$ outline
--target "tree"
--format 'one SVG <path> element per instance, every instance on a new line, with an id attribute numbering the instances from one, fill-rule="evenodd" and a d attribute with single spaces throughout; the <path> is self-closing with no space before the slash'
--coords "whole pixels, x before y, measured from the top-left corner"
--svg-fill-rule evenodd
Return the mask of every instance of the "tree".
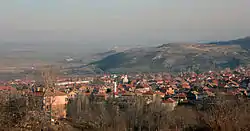
<path id="1" fill-rule="evenodd" d="M 111 93 L 112 91 L 109 87 L 106 91 L 106 93 Z"/>

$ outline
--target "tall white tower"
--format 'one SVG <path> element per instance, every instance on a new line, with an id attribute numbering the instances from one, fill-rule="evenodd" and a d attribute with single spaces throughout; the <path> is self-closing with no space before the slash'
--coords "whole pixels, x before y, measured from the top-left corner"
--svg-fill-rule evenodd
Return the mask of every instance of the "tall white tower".
<path id="1" fill-rule="evenodd" d="M 117 82 L 115 81 L 112 83 L 114 84 L 114 88 L 113 93 L 114 97 L 119 97 L 115 94 L 117 94 Z"/>
<path id="2" fill-rule="evenodd" d="M 114 93 L 118 92 L 117 91 L 117 82 L 113 82 L 114 84 Z"/>

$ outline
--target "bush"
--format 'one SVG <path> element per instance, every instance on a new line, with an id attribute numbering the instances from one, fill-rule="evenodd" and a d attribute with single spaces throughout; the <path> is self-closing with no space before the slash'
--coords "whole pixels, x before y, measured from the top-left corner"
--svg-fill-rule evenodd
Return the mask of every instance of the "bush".
<path id="1" fill-rule="evenodd" d="M 123 102 L 123 103 L 118 100 L 110 100 L 105 104 L 93 104 L 96 102 L 91 102 L 86 104 L 88 97 L 84 97 L 84 99 L 78 99 L 82 104 L 80 109 L 76 102 L 70 106 L 74 107 L 78 107 L 78 110 L 70 110 L 78 113 L 74 115 L 74 125 L 78 125 L 78 128 L 82 130 L 91 130 L 114 131 L 125 131 L 129 130 L 134 131 L 159 131 L 172 130 L 195 131 L 226 131 L 249 130 L 250 117 L 248 114 L 250 109 L 247 103 L 241 100 L 235 99 L 231 99 L 219 98 L 213 99 L 208 102 L 204 102 L 204 107 L 199 109 L 194 107 L 183 107 L 179 106 L 175 111 L 169 112 L 158 102 L 152 103 L 148 105 L 142 98 L 138 97 L 135 98 L 135 102 L 130 103 L 128 102 Z"/>

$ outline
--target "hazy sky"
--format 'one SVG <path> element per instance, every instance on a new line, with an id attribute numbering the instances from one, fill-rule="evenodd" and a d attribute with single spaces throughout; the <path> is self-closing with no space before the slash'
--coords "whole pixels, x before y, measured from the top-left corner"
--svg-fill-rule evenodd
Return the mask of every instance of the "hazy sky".
<path id="1" fill-rule="evenodd" d="M 34 42 L 45 41 L 49 42 L 54 41 L 66 41 L 83 43 L 112 44 L 156 44 L 176 41 L 180 42 L 185 41 L 193 42 L 198 41 L 220 40 L 233 39 L 250 35 L 250 0 L 0 0 L 0 41 L 17 41 L 24 42 L 29 41 Z"/>

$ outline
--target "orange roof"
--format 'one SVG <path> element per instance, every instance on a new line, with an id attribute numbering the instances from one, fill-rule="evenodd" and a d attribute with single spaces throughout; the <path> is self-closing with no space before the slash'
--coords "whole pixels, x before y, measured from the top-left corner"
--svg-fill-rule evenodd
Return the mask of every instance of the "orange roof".
<path id="1" fill-rule="evenodd" d="M 165 93 L 158 91 L 156 92 L 155 93 L 155 94 L 160 95 L 165 95 Z"/>
<path id="2" fill-rule="evenodd" d="M 182 87 L 185 88 L 190 88 L 190 87 L 189 83 L 185 82 L 183 84 L 182 82 Z"/>
<path id="3" fill-rule="evenodd" d="M 11 91 L 9 90 L 13 91 L 17 89 L 10 86 L 0 86 L 0 90 L 6 90 Z"/>
<path id="4" fill-rule="evenodd" d="M 57 90 L 51 91 L 53 90 L 48 90 L 45 92 L 45 96 L 64 96 L 68 94 L 65 93 Z"/>
<path id="5" fill-rule="evenodd" d="M 122 88 L 123 86 L 124 85 L 120 84 L 119 83 L 118 88 Z"/>
<path id="6" fill-rule="evenodd" d="M 218 86 L 218 82 L 219 84 L 218 80 L 212 80 L 212 83 Z"/>
<path id="7" fill-rule="evenodd" d="M 184 93 L 179 93 L 178 95 L 177 93 L 175 97 L 186 97 L 186 94 Z"/>
<path id="8" fill-rule="evenodd" d="M 134 96 L 135 94 L 131 92 L 125 92 L 120 95 L 124 96 Z"/>
<path id="9" fill-rule="evenodd" d="M 161 102 L 166 103 L 172 103 L 177 102 L 171 98 L 166 99 L 168 100 L 164 100 Z"/>

